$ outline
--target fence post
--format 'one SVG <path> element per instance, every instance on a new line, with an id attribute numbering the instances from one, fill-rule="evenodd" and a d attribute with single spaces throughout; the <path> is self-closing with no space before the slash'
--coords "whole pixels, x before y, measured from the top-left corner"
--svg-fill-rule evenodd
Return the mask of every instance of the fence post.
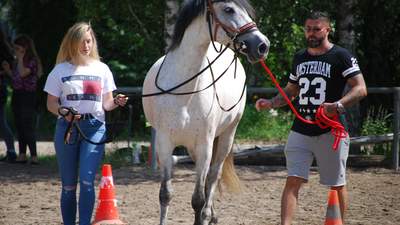
<path id="1" fill-rule="evenodd" d="M 394 136 L 393 137 L 393 143 L 392 147 L 393 155 L 393 169 L 397 171 L 399 170 L 399 130 L 400 110 L 400 88 L 396 87 L 395 89 L 394 87 L 394 103 L 393 132 Z"/>
<path id="2" fill-rule="evenodd" d="M 128 104 L 129 113 L 128 114 L 128 131 L 127 146 L 129 150 L 130 146 L 130 138 L 132 138 L 131 134 L 132 130 L 132 123 L 133 109 L 132 104 Z"/>

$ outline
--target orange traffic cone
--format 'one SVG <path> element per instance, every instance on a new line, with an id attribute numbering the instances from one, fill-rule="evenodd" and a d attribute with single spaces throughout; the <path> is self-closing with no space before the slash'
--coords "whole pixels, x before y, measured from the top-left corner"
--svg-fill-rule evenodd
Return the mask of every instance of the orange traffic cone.
<path id="1" fill-rule="evenodd" d="M 326 214 L 325 225 L 343 225 L 339 203 L 338 195 L 337 190 L 331 189 L 328 196 L 328 203 L 327 210 Z"/>
<path id="2" fill-rule="evenodd" d="M 111 169 L 111 165 L 105 164 L 102 168 L 102 177 L 100 186 L 98 206 L 96 212 L 95 219 L 92 225 L 111 224 L 127 224 L 119 220 L 119 216 L 116 203 L 114 190 L 114 186 L 112 174 Z"/>

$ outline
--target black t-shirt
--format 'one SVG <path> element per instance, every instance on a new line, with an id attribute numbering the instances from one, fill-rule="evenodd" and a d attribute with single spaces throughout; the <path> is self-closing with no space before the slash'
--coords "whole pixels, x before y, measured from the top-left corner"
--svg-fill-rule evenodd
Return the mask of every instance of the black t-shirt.
<path id="1" fill-rule="evenodd" d="M 289 78 L 289 82 L 297 84 L 300 88 L 299 94 L 295 101 L 296 109 L 302 117 L 309 120 L 314 120 L 316 111 L 321 104 L 325 102 L 333 103 L 339 100 L 342 96 L 347 79 L 361 73 L 355 57 L 350 54 L 350 52 L 340 46 L 334 45 L 329 51 L 322 55 L 310 55 L 306 49 L 304 49 L 296 53 L 293 60 L 292 70 Z M 316 136 L 330 131 L 330 128 L 322 129 L 317 125 L 307 124 L 296 118 L 293 123 L 292 130 L 305 135 Z"/>

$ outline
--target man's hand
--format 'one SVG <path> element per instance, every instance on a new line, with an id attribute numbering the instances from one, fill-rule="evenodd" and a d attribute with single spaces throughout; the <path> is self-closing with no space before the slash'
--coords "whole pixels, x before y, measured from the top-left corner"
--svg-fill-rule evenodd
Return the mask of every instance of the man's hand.
<path id="1" fill-rule="evenodd" d="M 272 107 L 272 101 L 269 99 L 265 99 L 261 98 L 257 100 L 255 106 L 256 110 L 259 111 L 269 109 L 273 108 Z"/>
<path id="2" fill-rule="evenodd" d="M 331 118 L 336 115 L 337 115 L 337 103 L 324 103 L 322 104 L 324 111 L 325 115 Z"/>

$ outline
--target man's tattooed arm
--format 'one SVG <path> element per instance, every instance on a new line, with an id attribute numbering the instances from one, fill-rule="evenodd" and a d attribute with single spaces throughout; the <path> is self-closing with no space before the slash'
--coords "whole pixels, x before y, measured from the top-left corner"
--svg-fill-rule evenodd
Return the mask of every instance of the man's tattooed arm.
<path id="1" fill-rule="evenodd" d="M 283 90 L 284 92 L 291 101 L 298 95 L 299 91 L 299 86 L 296 84 L 295 84 L 288 82 L 288 83 L 284 89 Z M 285 99 L 281 94 L 279 94 L 277 95 L 271 99 L 272 104 L 272 108 L 276 108 L 284 106 L 288 104 Z"/>

